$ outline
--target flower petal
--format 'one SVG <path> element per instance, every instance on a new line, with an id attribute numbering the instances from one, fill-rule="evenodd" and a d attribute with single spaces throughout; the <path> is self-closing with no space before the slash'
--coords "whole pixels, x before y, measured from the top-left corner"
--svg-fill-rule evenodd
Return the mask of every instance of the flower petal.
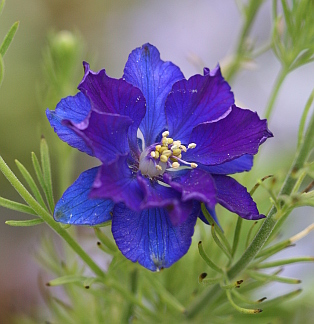
<path id="1" fill-rule="evenodd" d="M 143 193 L 138 183 L 137 179 L 128 165 L 128 156 L 119 156 L 117 160 L 110 164 L 102 165 L 94 183 L 93 188 L 91 193 L 91 197 L 98 198 L 110 199 L 116 203 L 122 202 L 125 203 L 128 208 L 135 210 L 139 210 L 141 203 L 143 199 Z"/>
<path id="2" fill-rule="evenodd" d="M 103 164 L 107 164 L 111 163 L 117 159 L 118 155 L 126 155 L 130 150 L 128 142 L 127 133 L 129 127 L 132 123 L 132 121 L 129 117 L 115 114 L 103 113 L 92 111 L 89 117 L 82 122 L 78 124 L 71 123 L 70 121 L 64 121 L 64 123 L 79 135 L 92 150 L 95 157 L 101 160 Z"/>
<path id="3" fill-rule="evenodd" d="M 124 256 L 134 262 L 138 262 L 143 266 L 153 271 L 157 271 L 170 266 L 184 255 L 189 249 L 191 242 L 191 238 L 194 232 L 194 228 L 199 211 L 199 206 L 195 207 L 192 212 L 184 223 L 178 226 L 173 225 L 166 210 L 161 208 L 155 208 L 143 210 L 138 212 L 130 210 L 122 204 L 119 204 L 114 207 L 112 225 L 112 233 L 118 247 Z"/>
<path id="4" fill-rule="evenodd" d="M 90 155 L 93 155 L 92 150 L 86 145 L 85 141 L 72 130 L 66 126 L 62 124 L 62 120 L 69 120 L 74 123 L 78 123 L 82 121 L 86 118 L 88 114 L 91 109 L 90 100 L 82 93 L 80 92 L 74 96 L 69 96 L 61 100 L 56 107 L 55 111 L 46 110 L 46 114 L 51 126 L 53 127 L 59 138 L 67 143 L 71 146 L 77 149 Z"/>
<path id="5" fill-rule="evenodd" d="M 181 80 L 174 84 L 171 92 L 166 100 L 165 107 L 167 119 L 168 129 L 171 137 L 181 141 L 182 143 L 187 144 L 193 128 L 199 124 L 210 121 L 218 120 L 224 117 L 230 112 L 230 108 L 234 102 L 234 98 L 229 85 L 222 77 L 219 68 L 214 75 L 208 73 L 203 76 L 199 75 L 192 76 L 189 80 Z"/>
<path id="6" fill-rule="evenodd" d="M 256 220 L 266 217 L 259 213 L 256 204 L 248 192 L 246 188 L 230 177 L 222 175 L 213 175 L 213 176 L 217 190 L 217 201 L 224 207 L 233 212 L 237 214 L 241 217 L 245 219 L 252 220 Z"/>
<path id="7" fill-rule="evenodd" d="M 199 168 L 213 174 L 225 174 L 223 175 L 238 173 L 246 171 L 250 171 L 253 165 L 253 156 L 248 154 L 245 154 L 233 160 L 216 165 L 210 166 L 199 164 Z"/>
<path id="8" fill-rule="evenodd" d="M 138 147 L 136 137 L 137 130 L 145 114 L 146 108 L 145 106 L 146 102 L 144 96 L 141 91 L 124 80 L 111 78 L 107 76 L 104 69 L 96 73 L 90 70 L 88 63 L 84 62 L 85 75 L 82 81 L 78 87 L 85 95 L 89 97 L 92 105 L 92 109 L 98 112 L 103 112 L 128 116 L 133 122 L 132 126 L 129 129 L 129 139 L 131 142 L 132 149 L 138 151 Z"/>
<path id="9" fill-rule="evenodd" d="M 95 167 L 82 173 L 76 181 L 66 190 L 61 198 L 55 206 L 54 215 L 54 219 L 59 222 L 67 224 L 82 225 L 89 225 L 91 226 L 103 223 L 111 220 L 111 214 L 114 204 L 111 200 L 105 199 L 91 199 L 89 196 L 94 180 L 98 171 L 99 167 Z"/>
<path id="10" fill-rule="evenodd" d="M 191 213 L 193 208 L 193 201 L 185 202 L 181 202 L 181 193 L 165 184 L 163 185 L 156 181 L 152 181 L 148 179 L 138 175 L 138 181 L 144 193 L 144 198 L 141 204 L 141 209 L 154 208 L 156 207 L 165 208 L 169 214 L 170 219 L 173 225 L 177 226 L 183 223 L 188 217 Z"/>
<path id="11" fill-rule="evenodd" d="M 201 163 L 207 165 L 217 165 L 232 160 L 246 154 L 255 155 L 258 151 L 259 145 L 268 138 L 273 136 L 267 127 L 267 123 L 266 119 L 261 120 L 256 113 L 249 110 L 243 109 L 233 106 L 230 114 L 225 118 L 217 122 L 201 124 L 194 128 L 190 138 L 190 142 L 196 143 L 196 147 L 186 152 L 182 157 L 186 160 Z"/>
<path id="12" fill-rule="evenodd" d="M 214 180 L 210 174 L 202 170 L 197 169 L 193 169 L 179 177 L 171 179 L 168 172 L 168 174 L 164 174 L 164 178 L 165 182 L 169 184 L 173 188 L 177 190 L 182 193 L 182 201 L 197 200 L 203 202 L 209 206 L 209 208 L 214 208 L 216 201 L 216 190 Z"/>
<path id="13" fill-rule="evenodd" d="M 175 82 L 184 78 L 183 74 L 177 66 L 170 62 L 165 62 L 161 60 L 159 51 L 153 46 L 149 44 L 144 44 L 143 46 L 132 51 L 125 66 L 123 78 L 132 85 L 138 87 L 142 92 L 146 99 L 146 114 L 140 125 L 140 128 L 144 136 L 146 147 L 156 142 L 156 138 L 166 126 L 166 120 L 164 108 L 165 101 L 172 87 Z"/>

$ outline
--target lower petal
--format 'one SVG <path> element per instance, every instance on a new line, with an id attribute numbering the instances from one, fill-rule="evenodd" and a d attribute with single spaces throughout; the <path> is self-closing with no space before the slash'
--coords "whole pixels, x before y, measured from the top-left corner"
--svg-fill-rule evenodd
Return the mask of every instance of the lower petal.
<path id="1" fill-rule="evenodd" d="M 246 188 L 230 177 L 222 175 L 212 175 L 214 179 L 217 190 L 217 201 L 224 207 L 232 212 L 236 213 L 241 217 L 245 219 L 252 220 L 256 220 L 266 217 L 259 213 L 256 204 L 248 192 Z"/>
<path id="2" fill-rule="evenodd" d="M 67 224 L 82 225 L 89 225 L 91 226 L 103 223 L 111 220 L 111 214 L 114 204 L 111 200 L 105 199 L 91 199 L 89 195 L 99 167 L 95 167 L 82 173 L 72 186 L 67 189 L 56 205 L 54 212 L 54 219 L 59 222 Z"/>
<path id="3" fill-rule="evenodd" d="M 200 209 L 196 206 L 185 222 L 178 226 L 174 226 L 170 220 L 169 215 L 165 209 L 159 208 L 148 209 L 137 212 L 130 210 L 122 204 L 119 204 L 114 207 L 112 225 L 112 233 L 118 247 L 124 256 L 134 262 L 137 262 L 146 268 L 153 271 L 157 271 L 170 266 L 181 258 L 188 250 L 190 246 L 196 220 Z"/>

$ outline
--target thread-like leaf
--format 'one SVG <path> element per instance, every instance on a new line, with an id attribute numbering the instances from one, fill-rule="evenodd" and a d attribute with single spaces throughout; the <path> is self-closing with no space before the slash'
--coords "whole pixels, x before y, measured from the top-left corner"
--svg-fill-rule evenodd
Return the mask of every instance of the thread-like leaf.
<path id="1" fill-rule="evenodd" d="M 13 210 L 33 215 L 37 215 L 35 211 L 30 207 L 24 204 L 23 204 L 13 201 L 0 197 L 0 206 Z"/>
<path id="2" fill-rule="evenodd" d="M 19 23 L 17 20 L 11 27 L 9 31 L 5 37 L 0 47 L 0 55 L 4 56 L 12 41 L 18 28 L 19 24 Z"/>
<path id="3" fill-rule="evenodd" d="M 33 226 L 38 225 L 44 223 L 44 221 L 42 219 L 38 218 L 37 219 L 27 220 L 19 221 L 13 220 L 9 220 L 4 223 L 11 226 L 17 226 L 22 227 Z"/>

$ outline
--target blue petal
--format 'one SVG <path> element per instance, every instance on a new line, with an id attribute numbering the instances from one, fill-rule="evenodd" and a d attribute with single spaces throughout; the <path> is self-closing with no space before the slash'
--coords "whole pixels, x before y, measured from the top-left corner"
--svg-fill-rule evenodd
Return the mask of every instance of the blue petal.
<path id="1" fill-rule="evenodd" d="M 245 219 L 252 220 L 256 220 L 266 217 L 259 213 L 256 204 L 250 195 L 245 187 L 240 184 L 234 179 L 230 177 L 222 175 L 212 175 L 214 179 L 217 190 L 217 201 L 224 207 L 232 212 L 236 213 L 241 217 Z"/>
<path id="2" fill-rule="evenodd" d="M 93 189 L 91 193 L 91 197 L 99 198 L 110 199 L 116 203 L 123 202 L 130 208 L 134 210 L 139 210 L 143 199 L 143 193 L 138 183 L 136 176 L 134 176 L 133 170 L 129 167 L 128 156 L 119 156 L 117 160 L 110 164 L 102 165 L 93 185 Z"/>
<path id="3" fill-rule="evenodd" d="M 238 173 L 251 170 L 251 169 L 253 165 L 253 156 L 248 154 L 246 154 L 242 156 L 231 161 L 226 162 L 218 165 L 208 166 L 200 164 L 199 163 L 199 168 L 200 168 L 210 173 L 215 174 L 225 174 L 223 175 Z"/>
<path id="4" fill-rule="evenodd" d="M 70 96 L 63 99 L 59 102 L 55 110 L 55 111 L 46 110 L 46 114 L 49 121 L 54 130 L 58 134 L 59 138 L 67 143 L 71 146 L 77 149 L 90 155 L 93 155 L 92 151 L 86 144 L 83 139 L 79 136 L 72 130 L 66 126 L 62 124 L 62 120 L 69 120 L 74 123 L 78 123 L 84 120 L 87 116 L 91 108 L 89 100 L 83 93 L 80 92 L 74 96 Z"/>
<path id="5" fill-rule="evenodd" d="M 201 123 L 222 119 L 229 113 L 234 102 L 234 98 L 229 85 L 222 77 L 219 69 L 216 69 L 214 75 L 208 73 L 203 76 L 199 75 L 192 76 L 189 80 L 181 80 L 174 84 L 172 90 L 167 99 L 165 106 L 166 113 L 169 132 L 171 137 L 182 142 L 182 143 L 187 144 L 194 127 Z"/>
<path id="6" fill-rule="evenodd" d="M 54 219 L 59 222 L 67 224 L 82 225 L 89 225 L 91 226 L 103 223 L 111 220 L 111 213 L 113 209 L 114 203 L 107 199 L 91 199 L 89 195 L 99 167 L 95 167 L 82 173 L 72 186 L 69 187 L 55 206 L 54 215 Z"/>
<path id="7" fill-rule="evenodd" d="M 165 62 L 161 60 L 159 51 L 153 46 L 149 44 L 144 44 L 143 46 L 132 51 L 125 66 L 123 79 L 140 89 L 144 95 L 146 100 L 146 114 L 140 125 L 145 141 L 145 145 L 146 147 L 156 142 L 157 135 L 166 127 L 166 120 L 164 108 L 166 98 L 171 90 L 172 86 L 175 82 L 184 78 L 183 74 L 177 66 L 170 62 Z"/>
<path id="8" fill-rule="evenodd" d="M 145 114 L 146 108 L 146 104 L 144 96 L 141 91 L 124 80 L 111 78 L 107 76 L 104 69 L 96 73 L 90 70 L 88 63 L 84 62 L 85 75 L 78 88 L 90 98 L 92 109 L 100 113 L 104 112 L 108 113 L 117 114 L 130 117 L 133 122 L 129 129 L 129 140 L 133 150 L 138 151 L 137 138 L 137 130 Z"/>
<path id="9" fill-rule="evenodd" d="M 127 134 L 132 121 L 129 117 L 121 115 L 108 113 L 102 113 L 94 111 L 91 111 L 90 116 L 82 122 L 78 124 L 71 123 L 70 121 L 64 121 L 69 127 L 79 135 L 92 150 L 95 157 L 102 161 L 103 164 L 108 164 L 113 162 L 117 159 L 119 155 L 125 155 L 130 151 Z"/>
<path id="10" fill-rule="evenodd" d="M 199 213 L 199 204 L 195 206 L 192 212 L 184 223 L 178 226 L 173 226 L 165 209 L 158 208 L 148 209 L 138 212 L 130 210 L 122 204 L 117 204 L 114 209 L 112 223 L 112 233 L 118 247 L 124 256 L 134 262 L 138 262 L 143 266 L 153 271 L 159 270 L 163 268 L 169 267 L 183 256 L 188 250 L 190 246 L 196 220 Z"/>

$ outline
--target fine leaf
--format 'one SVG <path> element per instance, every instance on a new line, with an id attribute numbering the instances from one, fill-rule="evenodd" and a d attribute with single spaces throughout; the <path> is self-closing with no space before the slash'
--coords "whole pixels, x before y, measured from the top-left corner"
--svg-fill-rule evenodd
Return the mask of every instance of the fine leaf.
<path id="1" fill-rule="evenodd" d="M 44 223 L 44 221 L 42 219 L 38 218 L 37 219 L 27 220 L 21 221 L 9 220 L 4 223 L 11 226 L 18 226 L 22 227 L 38 225 Z"/>
<path id="2" fill-rule="evenodd" d="M 33 178 L 24 166 L 17 160 L 15 160 L 17 166 L 22 175 L 29 186 L 35 198 L 43 208 L 47 209 L 41 194 Z"/>
<path id="3" fill-rule="evenodd" d="M 45 188 L 45 184 L 41 167 L 40 168 L 40 164 L 36 155 L 33 151 L 32 153 L 32 161 L 35 172 L 38 180 L 41 186 L 45 193 L 46 194 Z"/>
<path id="4" fill-rule="evenodd" d="M 5 2 L 5 0 L 2 0 L 0 3 L 0 15 L 1 15 Z"/>
<path id="5" fill-rule="evenodd" d="M 40 147 L 41 160 L 42 170 L 45 187 L 45 191 L 47 195 L 47 199 L 51 210 L 54 210 L 54 206 L 53 191 L 52 186 L 51 171 L 51 167 L 49 153 L 49 149 L 46 141 L 43 137 L 41 140 Z"/>
<path id="6" fill-rule="evenodd" d="M 2 43 L 0 47 L 0 53 L 2 56 L 2 57 L 4 56 L 12 41 L 17 30 L 19 23 L 18 21 L 14 23 L 5 37 L 3 42 Z"/>
<path id="7" fill-rule="evenodd" d="M 80 282 L 83 284 L 89 278 L 84 276 L 70 275 L 66 275 L 68 276 L 63 276 L 52 280 L 47 283 L 47 286 L 55 286 L 62 285 L 70 283 L 76 283 Z"/>
<path id="8" fill-rule="evenodd" d="M 36 215 L 37 215 L 34 210 L 30 207 L 26 205 L 13 201 L 0 197 L 0 206 L 13 210 L 29 214 Z"/>

